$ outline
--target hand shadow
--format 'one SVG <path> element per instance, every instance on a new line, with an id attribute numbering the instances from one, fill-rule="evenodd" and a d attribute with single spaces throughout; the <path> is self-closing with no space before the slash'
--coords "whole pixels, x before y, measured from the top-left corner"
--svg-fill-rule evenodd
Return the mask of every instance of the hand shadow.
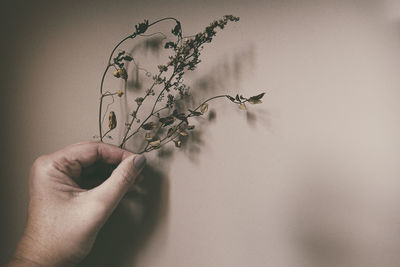
<path id="1" fill-rule="evenodd" d="M 161 231 L 166 224 L 166 218 L 168 207 L 168 183 L 167 178 L 161 171 L 148 164 L 142 172 L 144 179 L 136 187 L 135 191 L 127 193 L 126 195 L 100 231 L 91 252 L 84 261 L 79 264 L 79 266 L 117 266 L 134 265 L 135 260 L 139 252 L 146 247 L 146 244 L 157 231 Z M 114 168 L 114 166 L 103 166 L 98 168 L 96 172 L 101 172 L 103 176 L 108 177 Z M 94 185 L 86 183 L 82 187 L 91 187 Z"/>

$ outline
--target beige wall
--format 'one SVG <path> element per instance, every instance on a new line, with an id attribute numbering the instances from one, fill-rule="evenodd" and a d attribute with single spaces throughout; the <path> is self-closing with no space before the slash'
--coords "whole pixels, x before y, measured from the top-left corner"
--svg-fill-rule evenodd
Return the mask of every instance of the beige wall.
<path id="1" fill-rule="evenodd" d="M 97 132 L 98 85 L 109 52 L 117 40 L 131 31 L 134 24 L 146 18 L 153 20 L 167 15 L 181 19 L 185 33 L 189 35 L 200 30 L 215 18 L 231 13 L 241 17 L 241 21 L 221 32 L 203 54 L 203 61 L 197 72 L 187 78 L 197 89 L 205 80 L 210 94 L 239 92 L 249 96 L 266 90 L 264 105 L 251 106 L 251 113 L 247 115 L 228 103 L 215 102 L 217 121 L 203 127 L 199 152 L 186 153 L 176 150 L 172 158 L 156 160 L 154 155 L 149 155 L 152 165 L 163 166 L 161 172 L 147 174 L 146 195 L 126 197 L 101 234 L 93 252 L 84 265 L 89 266 L 372 266 L 398 266 L 400 261 L 400 231 L 399 133 L 400 8 L 397 1 L 288 1 L 143 1 L 42 4 L 20 13 L 11 46 L 17 53 L 17 60 L 9 63 L 12 70 L 2 90 L 9 97 L 2 100 L 9 118 L 5 120 L 2 189 L 2 258 L 11 252 L 23 228 L 27 201 L 27 173 L 34 158 L 74 142 L 91 139 Z"/>

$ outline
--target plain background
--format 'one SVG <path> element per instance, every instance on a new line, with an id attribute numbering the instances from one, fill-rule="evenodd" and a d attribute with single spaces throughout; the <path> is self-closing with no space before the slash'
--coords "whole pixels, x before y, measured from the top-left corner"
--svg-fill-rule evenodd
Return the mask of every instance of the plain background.
<path id="1" fill-rule="evenodd" d="M 188 77 L 188 81 L 201 92 L 198 97 L 222 93 L 253 95 L 263 91 L 267 92 L 263 104 L 250 107 L 248 114 L 221 100 L 210 105 L 218 112 L 216 122 L 204 124 L 193 150 L 176 151 L 167 159 L 151 154 L 148 161 L 159 170 L 148 171 L 147 182 L 141 196 L 132 195 L 124 199 L 102 231 L 92 253 L 82 266 L 400 266 L 400 194 L 399 169 L 400 3 L 395 0 L 324 1 L 320 0 L 250 1 L 206 1 L 2 1 L 1 84 L 1 237 L 0 259 L 3 263 L 13 250 L 22 232 L 25 221 L 28 196 L 27 179 L 30 166 L 35 158 L 75 142 L 92 139 L 97 133 L 98 85 L 109 53 L 114 44 L 132 31 L 133 25 L 147 18 L 151 21 L 167 16 L 174 16 L 182 22 L 184 34 L 190 35 L 200 31 L 212 21 L 226 14 L 234 14 L 241 18 L 240 22 L 227 26 L 204 51 L 199 69 Z M 163 60 L 162 55 L 153 57 L 148 60 Z"/>

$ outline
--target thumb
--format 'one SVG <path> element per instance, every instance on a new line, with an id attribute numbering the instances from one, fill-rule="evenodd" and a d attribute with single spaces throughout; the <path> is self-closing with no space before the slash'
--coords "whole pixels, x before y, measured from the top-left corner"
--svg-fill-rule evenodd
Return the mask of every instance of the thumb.
<path id="1" fill-rule="evenodd" d="M 97 187 L 93 189 L 94 193 L 99 196 L 99 197 L 106 206 L 107 209 L 113 210 L 117 205 L 122 198 L 129 189 L 139 175 L 146 163 L 146 158 L 142 155 L 134 155 L 126 158 L 122 161 L 112 173 L 110 177 Z"/>

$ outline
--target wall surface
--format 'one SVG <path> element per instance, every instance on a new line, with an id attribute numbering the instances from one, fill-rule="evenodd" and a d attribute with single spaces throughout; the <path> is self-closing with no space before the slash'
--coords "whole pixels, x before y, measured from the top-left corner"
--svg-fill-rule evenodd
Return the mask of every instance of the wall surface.
<path id="1" fill-rule="evenodd" d="M 252 95 L 265 90 L 264 104 L 251 106 L 247 113 L 224 101 L 209 103 L 217 112 L 216 121 L 204 124 L 191 149 L 174 151 L 169 157 L 158 157 L 154 152 L 148 156 L 153 169 L 148 169 L 142 195 L 129 195 L 124 199 L 100 234 L 93 250 L 82 266 L 390 266 L 400 265 L 400 168 L 399 120 L 400 74 L 400 6 L 398 1 L 367 0 L 339 1 L 306 0 L 224 1 L 171 1 L 80 1 L 34 2 L 22 1 L 2 4 L 2 25 L 5 35 L 2 46 L 2 87 L 1 106 L 3 117 L 2 150 L 0 259 L 3 263 L 13 250 L 24 227 L 27 201 L 27 179 L 30 166 L 35 158 L 75 142 L 92 139 L 97 133 L 98 87 L 110 51 L 115 43 L 132 31 L 132 26 L 146 18 L 152 21 L 165 16 L 174 16 L 182 22 L 184 34 L 190 35 L 200 31 L 213 20 L 227 14 L 240 15 L 240 22 L 227 26 L 202 53 L 202 64 L 186 78 L 199 98 L 224 93 Z M 143 66 L 151 66 L 155 60 L 162 62 L 163 57 L 149 47 L 137 49 Z M 121 105 L 126 105 L 126 98 L 120 98 Z M 109 82 L 108 87 L 121 86 Z M 125 47 L 135 47 L 134 41 Z"/>

